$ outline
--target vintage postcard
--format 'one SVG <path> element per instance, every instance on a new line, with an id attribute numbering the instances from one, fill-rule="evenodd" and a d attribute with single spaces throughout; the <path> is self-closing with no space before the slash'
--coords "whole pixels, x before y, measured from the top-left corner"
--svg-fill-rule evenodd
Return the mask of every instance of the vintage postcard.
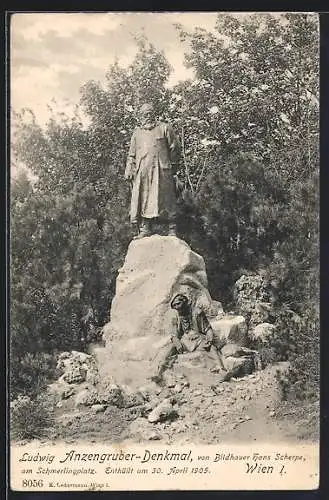
<path id="1" fill-rule="evenodd" d="M 147 12 L 67 13 L 25 12 L 10 15 L 11 200 L 10 213 L 10 486 L 17 491 L 216 490 L 312 490 L 319 486 L 319 17 L 311 13 Z"/>

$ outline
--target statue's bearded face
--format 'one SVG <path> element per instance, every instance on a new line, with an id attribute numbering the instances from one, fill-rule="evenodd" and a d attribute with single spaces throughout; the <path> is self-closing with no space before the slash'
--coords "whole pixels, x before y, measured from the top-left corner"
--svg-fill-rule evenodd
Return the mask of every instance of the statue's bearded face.
<path id="1" fill-rule="evenodd" d="M 140 110 L 139 114 L 139 118 L 142 125 L 153 122 L 155 118 L 155 111 L 152 105 L 144 105 Z"/>

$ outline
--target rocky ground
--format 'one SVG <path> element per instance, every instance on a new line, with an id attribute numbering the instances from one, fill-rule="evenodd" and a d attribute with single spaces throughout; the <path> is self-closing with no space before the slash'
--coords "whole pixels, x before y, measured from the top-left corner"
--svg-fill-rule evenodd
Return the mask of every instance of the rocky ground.
<path id="1" fill-rule="evenodd" d="M 166 444 L 177 443 L 202 443 L 207 444 L 251 441 L 268 442 L 289 441 L 299 439 L 316 440 L 318 436 L 318 414 L 319 408 L 317 403 L 290 404 L 281 402 L 276 377 L 277 370 L 286 370 L 286 364 L 280 363 L 243 377 L 219 384 L 215 387 L 205 389 L 202 385 L 191 387 L 183 383 L 168 384 L 172 387 L 157 388 L 151 395 L 145 393 L 143 403 L 124 408 L 110 404 L 76 405 L 72 397 L 58 403 L 56 410 L 56 427 L 53 441 L 101 443 L 158 441 Z M 163 415 L 158 410 L 160 404 L 164 408 Z"/>

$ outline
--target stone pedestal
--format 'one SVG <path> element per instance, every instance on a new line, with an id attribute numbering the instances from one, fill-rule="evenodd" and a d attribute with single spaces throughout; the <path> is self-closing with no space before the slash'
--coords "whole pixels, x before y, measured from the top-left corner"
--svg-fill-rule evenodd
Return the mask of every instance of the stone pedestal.
<path id="1" fill-rule="evenodd" d="M 221 312 L 221 304 L 212 300 L 207 288 L 207 278 L 204 260 L 201 256 L 191 250 L 188 244 L 175 237 L 154 235 L 130 243 L 123 267 L 119 271 L 116 284 L 116 294 L 112 303 L 110 322 L 104 328 L 106 347 L 100 366 L 107 372 L 112 374 L 118 383 L 138 384 L 140 382 L 144 383 L 147 376 L 151 374 L 160 350 L 170 341 L 174 311 L 170 307 L 170 302 L 176 293 L 183 293 L 189 296 L 193 302 L 203 306 L 209 317 L 214 317 Z"/>
<path id="2" fill-rule="evenodd" d="M 202 304 L 208 310 L 212 309 L 213 302 L 207 289 L 207 278 L 204 260 L 201 256 L 191 250 L 188 244 L 175 237 L 154 235 L 130 243 L 124 264 L 119 271 L 116 283 L 116 292 L 112 305 L 108 332 L 125 339 L 140 337 L 151 334 L 159 336 L 168 333 L 167 322 L 167 315 L 170 301 L 175 294 L 181 292 L 185 293 Z M 211 315 L 217 314 L 218 311 L 213 311 Z"/>
<path id="3" fill-rule="evenodd" d="M 212 300 L 208 291 L 206 270 L 203 258 L 192 250 L 187 243 L 175 237 L 154 235 L 130 242 L 123 267 L 119 271 L 116 284 L 116 291 L 111 310 L 110 321 L 104 328 L 105 348 L 98 348 L 94 353 L 97 357 L 101 380 L 106 380 L 135 389 L 145 384 L 156 371 L 159 361 L 170 342 L 170 338 L 173 331 L 173 318 L 176 312 L 171 309 L 170 302 L 177 293 L 183 293 L 189 297 L 193 305 L 201 306 L 205 311 L 213 326 L 216 344 L 219 350 L 228 342 L 234 341 L 242 345 L 246 344 L 247 328 L 243 317 L 225 316 L 220 303 Z M 218 377 L 210 372 L 214 362 L 203 352 L 179 355 L 171 370 L 187 377 L 191 382 L 209 385 L 215 384 Z"/>

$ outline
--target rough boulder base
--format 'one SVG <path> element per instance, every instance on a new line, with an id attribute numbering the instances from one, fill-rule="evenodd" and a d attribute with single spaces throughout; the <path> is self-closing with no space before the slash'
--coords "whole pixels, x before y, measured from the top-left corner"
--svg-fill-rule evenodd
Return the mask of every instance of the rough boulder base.
<path id="1" fill-rule="evenodd" d="M 222 312 L 220 303 L 212 301 L 207 288 L 207 276 L 203 257 L 192 251 L 187 243 L 175 237 L 154 235 L 130 243 L 123 267 L 119 271 L 116 286 L 116 293 L 112 303 L 110 323 L 104 327 L 104 335 L 106 342 L 106 353 L 100 351 L 98 359 L 101 373 L 105 376 L 111 374 L 117 383 L 138 386 L 144 384 L 157 362 L 157 358 L 170 340 L 172 317 L 175 313 L 170 309 L 170 301 L 176 293 L 185 293 L 195 303 L 202 306 L 209 315 L 214 316 Z"/>
<path id="2" fill-rule="evenodd" d="M 225 315 L 225 316 L 218 318 L 213 319 L 211 322 L 212 327 L 214 331 L 214 339 L 218 348 L 221 349 L 225 344 L 230 343 L 235 343 L 241 346 L 247 346 L 248 342 L 247 327 L 246 322 L 243 316 Z"/>
<path id="3" fill-rule="evenodd" d="M 207 279 L 205 265 L 203 258 L 191 250 L 188 244 L 177 238 L 154 235 L 130 243 L 123 267 L 119 271 L 116 284 L 116 292 L 111 309 L 111 319 L 109 330 L 125 338 L 143 337 L 146 332 L 153 332 L 158 335 L 166 331 L 166 315 L 170 301 L 175 294 L 181 292 L 185 293 L 208 309 L 213 307 L 213 303 L 207 289 Z"/>
<path id="4" fill-rule="evenodd" d="M 63 372 L 61 379 L 69 384 L 80 383 L 86 381 L 91 384 L 94 385 L 98 383 L 98 369 L 95 360 L 93 356 L 82 352 L 74 351 L 69 352 L 63 352 L 59 357 L 57 365 L 57 369 Z"/>
<path id="5" fill-rule="evenodd" d="M 214 360 L 204 351 L 194 351 L 196 352 L 179 354 L 176 359 L 170 371 L 169 371 L 163 376 L 170 387 L 170 379 L 174 379 L 176 383 L 172 385 L 178 389 L 179 385 L 195 387 L 201 385 L 205 388 L 209 388 L 214 385 L 217 385 L 221 383 L 221 375 L 217 373 L 213 373 L 211 370 L 214 366 Z"/>

